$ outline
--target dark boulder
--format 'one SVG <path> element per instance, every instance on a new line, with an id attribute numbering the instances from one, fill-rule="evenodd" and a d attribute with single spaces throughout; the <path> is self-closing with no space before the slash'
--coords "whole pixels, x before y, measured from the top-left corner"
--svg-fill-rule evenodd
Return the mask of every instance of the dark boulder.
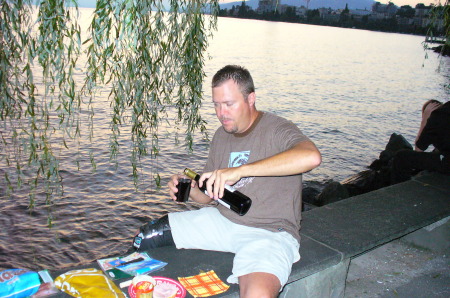
<path id="1" fill-rule="evenodd" d="M 345 199 L 349 197 L 349 193 L 346 187 L 341 184 L 341 183 L 334 181 L 333 181 L 326 185 L 322 192 L 316 197 L 315 204 L 317 206 L 321 206 L 341 200 Z"/>
<path id="2" fill-rule="evenodd" d="M 412 146 L 403 136 L 399 134 L 393 133 L 390 138 L 385 148 L 386 149 L 379 154 L 379 159 L 375 161 L 368 167 L 375 170 L 381 169 L 379 168 L 385 166 L 389 166 L 392 159 L 398 151 L 407 149 L 409 150 L 413 150 Z"/>
<path id="3" fill-rule="evenodd" d="M 320 194 L 320 192 L 317 188 L 313 187 L 309 186 L 311 187 L 304 187 L 302 191 L 302 198 L 303 202 L 305 202 L 309 204 L 315 204 L 316 197 Z"/>
<path id="4" fill-rule="evenodd" d="M 412 145 L 400 134 L 392 133 L 384 151 L 380 152 L 379 158 L 371 163 L 368 170 L 363 171 L 349 178 L 342 182 L 348 190 L 350 196 L 353 196 L 365 193 L 391 185 L 391 170 L 392 160 L 397 152 L 401 150 L 413 150 Z"/>
<path id="5" fill-rule="evenodd" d="M 354 196 L 372 191 L 383 187 L 388 185 L 390 180 L 388 175 L 386 175 L 385 171 L 381 170 L 378 171 L 369 169 L 361 172 L 353 176 L 342 181 L 342 185 L 346 188 L 350 196 Z"/>
<path id="6" fill-rule="evenodd" d="M 317 206 L 322 206 L 327 204 L 375 190 L 391 185 L 391 168 L 392 160 L 397 152 L 404 149 L 413 150 L 412 145 L 400 134 L 393 133 L 390 138 L 384 150 L 380 153 L 379 158 L 371 163 L 367 169 L 346 179 L 340 183 L 333 181 L 329 182 L 318 195 L 314 196 L 310 193 L 308 194 L 307 203 Z"/>

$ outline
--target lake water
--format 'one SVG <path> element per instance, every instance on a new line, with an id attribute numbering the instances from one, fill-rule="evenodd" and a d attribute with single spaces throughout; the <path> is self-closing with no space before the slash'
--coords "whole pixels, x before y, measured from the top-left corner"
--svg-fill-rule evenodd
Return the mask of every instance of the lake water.
<path id="1" fill-rule="evenodd" d="M 443 87 L 450 82 L 449 58 L 440 58 L 433 52 L 429 52 L 427 60 L 422 45 L 423 37 L 398 34 L 307 25 L 221 18 L 208 52 L 211 58 L 206 63 L 205 97 L 202 112 L 208 123 L 210 135 L 218 127 L 210 97 L 210 78 L 217 70 L 227 64 L 241 64 L 249 69 L 255 81 L 258 109 L 272 112 L 292 120 L 314 141 L 323 155 L 323 165 L 304 175 L 305 183 L 319 188 L 331 180 L 341 181 L 365 169 L 383 150 L 392 133 L 399 133 L 412 143 L 420 123 L 420 108 L 424 101 L 433 98 L 447 101 L 450 93 Z M 109 161 L 109 104 L 105 101 L 109 90 L 104 90 L 95 103 L 96 114 L 94 119 L 96 126 L 93 144 L 84 139 L 78 147 L 61 151 L 61 174 L 64 185 L 64 197 L 55 200 L 51 212 L 55 226 L 51 229 L 46 227 L 48 212 L 42 194 L 38 194 L 38 203 L 33 211 L 28 210 L 28 195 L 24 192 L 16 192 L 10 200 L 5 198 L 4 183 L 0 181 L 0 226 L 0 269 L 13 267 L 35 269 L 60 268 L 87 263 L 110 254 L 121 254 L 129 248 L 134 233 L 145 221 L 159 217 L 168 212 L 198 208 L 190 204 L 177 206 L 167 196 L 166 184 L 170 176 L 186 167 L 201 171 L 206 160 L 208 147 L 206 142 L 198 139 L 191 154 L 178 145 L 162 131 L 161 138 L 161 155 L 155 160 L 144 160 L 141 172 L 143 176 L 139 191 L 135 190 L 126 148 L 119 154 L 117 170 Z M 97 170 L 93 173 L 87 153 L 90 149 L 95 152 Z M 163 189 L 157 190 L 152 178 L 155 173 L 161 174 Z M 79 170 L 76 165 L 77 152 L 84 156 Z M 82 9 L 84 17 L 93 10 Z"/>

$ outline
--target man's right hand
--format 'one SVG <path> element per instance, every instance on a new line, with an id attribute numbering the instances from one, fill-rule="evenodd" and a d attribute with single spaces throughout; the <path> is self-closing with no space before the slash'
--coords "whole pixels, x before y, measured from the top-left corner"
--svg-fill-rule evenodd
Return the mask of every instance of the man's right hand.
<path id="1" fill-rule="evenodd" d="M 218 200 L 216 199 L 222 198 L 224 194 L 225 184 L 232 185 L 237 182 L 241 178 L 239 175 L 239 167 L 232 168 L 227 168 L 215 170 L 215 171 L 202 174 L 199 181 L 202 186 L 205 179 L 209 179 L 206 184 L 207 191 L 211 199 Z"/>
<path id="2" fill-rule="evenodd" d="M 176 174 L 174 175 L 172 175 L 168 183 L 169 193 L 169 195 L 173 201 L 176 201 L 176 194 L 178 191 L 178 190 L 177 186 L 179 182 L 178 181 L 181 176 L 182 175 Z"/>
<path id="3" fill-rule="evenodd" d="M 194 201 L 198 203 L 208 203 L 211 201 L 209 197 L 201 191 L 199 189 L 195 180 L 192 180 L 191 187 L 190 198 Z M 176 194 L 178 190 L 177 186 L 180 178 L 186 177 L 186 176 L 179 174 L 174 174 L 176 175 L 172 175 L 168 183 L 169 193 L 170 198 L 174 201 L 176 201 Z"/>

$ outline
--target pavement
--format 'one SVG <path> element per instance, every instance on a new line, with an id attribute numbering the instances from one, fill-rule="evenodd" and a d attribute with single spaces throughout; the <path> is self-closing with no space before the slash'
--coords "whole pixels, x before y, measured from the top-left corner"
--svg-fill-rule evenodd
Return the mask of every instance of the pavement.
<path id="1" fill-rule="evenodd" d="M 450 298 L 450 251 L 449 247 L 450 235 L 450 219 L 446 218 L 430 226 L 399 239 L 393 241 L 352 259 L 348 272 L 344 297 L 348 298 L 359 297 L 443 297 Z"/>

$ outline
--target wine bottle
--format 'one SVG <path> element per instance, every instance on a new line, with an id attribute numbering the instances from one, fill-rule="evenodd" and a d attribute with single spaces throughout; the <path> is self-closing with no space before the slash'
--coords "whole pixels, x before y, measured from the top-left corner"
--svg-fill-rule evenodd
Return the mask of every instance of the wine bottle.
<path id="1" fill-rule="evenodd" d="M 245 215 L 251 206 L 252 200 L 248 197 L 230 186 L 225 184 L 224 194 L 222 198 L 218 199 L 218 202 L 224 206 L 235 212 L 241 216 Z M 185 175 L 199 182 L 200 175 L 187 168 L 183 171 Z M 207 178 L 203 183 L 203 187 L 199 187 L 201 191 L 206 191 L 206 184 Z"/>

